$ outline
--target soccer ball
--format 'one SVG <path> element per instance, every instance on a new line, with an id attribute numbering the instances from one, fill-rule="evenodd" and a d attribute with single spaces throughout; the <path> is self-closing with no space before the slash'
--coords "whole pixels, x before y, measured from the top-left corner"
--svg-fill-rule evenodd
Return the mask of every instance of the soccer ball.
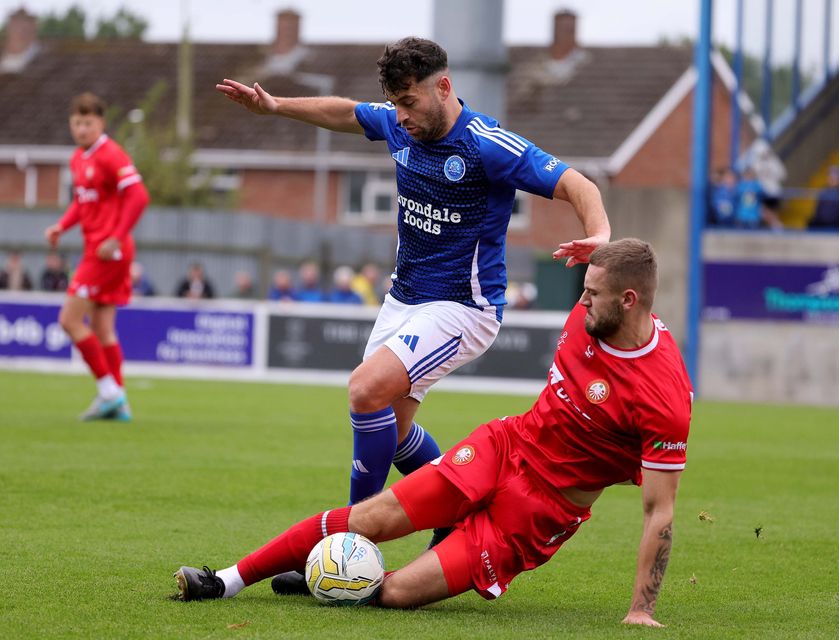
<path id="1" fill-rule="evenodd" d="M 346 606 L 361 606 L 373 599 L 380 589 L 384 576 L 384 563 L 382 555 L 375 544 L 360 534 L 345 532 L 328 536 L 315 545 L 306 561 L 305 578 L 309 589 L 316 599 L 327 604 Z"/>

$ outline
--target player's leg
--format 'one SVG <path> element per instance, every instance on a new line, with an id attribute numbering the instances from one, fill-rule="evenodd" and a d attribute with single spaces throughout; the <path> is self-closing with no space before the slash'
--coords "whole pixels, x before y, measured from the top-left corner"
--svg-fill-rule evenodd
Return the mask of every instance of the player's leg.
<path id="1" fill-rule="evenodd" d="M 379 541 L 403 536 L 413 531 L 412 525 L 399 503 L 389 490 L 357 505 L 343 507 L 323 512 L 297 523 L 259 549 L 242 558 L 237 564 L 215 573 L 206 568 L 200 570 L 189 567 L 182 567 L 175 573 L 181 600 L 191 600 L 233 597 L 245 587 L 280 573 L 302 570 L 312 548 L 323 538 L 334 533 L 352 531 Z"/>
<path id="2" fill-rule="evenodd" d="M 115 381 L 124 391 L 124 386 L 122 372 L 123 354 L 116 330 L 116 324 L 117 306 L 110 304 L 95 304 L 91 314 L 91 329 L 101 343 L 109 370 Z M 132 418 L 127 399 L 122 405 L 107 415 L 107 418 L 129 423 Z"/>
<path id="3" fill-rule="evenodd" d="M 91 329 L 98 339 L 102 347 L 111 374 L 119 385 L 123 387 L 122 370 L 122 353 L 115 327 L 117 309 L 115 305 L 94 304 L 91 315 Z"/>
<path id="4" fill-rule="evenodd" d="M 386 347 L 381 347 L 355 369 L 350 378 L 349 389 L 350 419 L 353 431 L 353 459 L 350 480 L 350 504 L 355 504 L 366 498 L 379 492 L 384 486 L 397 448 L 398 438 L 397 419 L 391 404 L 408 393 L 410 386 L 404 366 L 400 360 Z"/>
<path id="5" fill-rule="evenodd" d="M 474 588 L 469 563 L 469 552 L 465 533 L 458 529 L 436 548 L 423 553 L 412 562 L 387 576 L 375 601 L 376 606 L 391 608 L 413 608 L 458 595 Z"/>
<path id="6" fill-rule="evenodd" d="M 110 372 L 101 342 L 86 323 L 86 318 L 91 317 L 95 306 L 91 300 L 73 295 L 68 295 L 59 314 L 59 323 L 71 339 L 96 380 L 97 388 L 97 396 L 86 412 L 81 415 L 82 419 L 92 419 L 102 417 L 110 411 L 118 407 L 124 400 L 121 388 L 116 382 Z"/>

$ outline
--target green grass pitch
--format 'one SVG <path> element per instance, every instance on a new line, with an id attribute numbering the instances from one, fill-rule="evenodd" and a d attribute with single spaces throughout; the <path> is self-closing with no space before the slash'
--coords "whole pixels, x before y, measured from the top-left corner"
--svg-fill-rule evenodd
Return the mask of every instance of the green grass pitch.
<path id="1" fill-rule="evenodd" d="M 666 630 L 620 627 L 629 600 L 641 523 L 640 491 L 631 487 L 610 488 L 595 506 L 593 517 L 547 566 L 519 576 L 502 599 L 489 603 L 472 593 L 416 611 L 327 608 L 306 597 L 276 598 L 267 582 L 248 589 L 234 600 L 191 603 L 172 602 L 172 572 L 182 564 L 226 567 L 302 517 L 346 502 L 351 443 L 343 389 L 131 378 L 127 386 L 136 418 L 134 424 L 80 423 L 74 418 L 89 402 L 94 387 L 87 377 L 0 371 L 0 636 L 7 638 L 412 638 L 516 638 L 837 638 L 839 630 L 839 412 L 827 409 L 697 403 L 676 515 L 674 546 L 657 613 Z M 418 418 L 446 448 L 486 419 L 526 410 L 531 398 L 433 392 Z M 425 547 L 427 532 L 381 546 L 389 569 L 402 565 Z"/>

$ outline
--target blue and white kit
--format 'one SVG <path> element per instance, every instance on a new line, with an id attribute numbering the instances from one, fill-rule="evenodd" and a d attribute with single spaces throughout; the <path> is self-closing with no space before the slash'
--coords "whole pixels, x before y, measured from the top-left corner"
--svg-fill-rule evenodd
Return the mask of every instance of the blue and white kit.
<path id="1" fill-rule="evenodd" d="M 428 143 L 415 140 L 397 123 L 395 107 L 390 103 L 360 103 L 354 111 L 369 140 L 385 140 L 396 164 L 399 242 L 391 296 L 407 304 L 444 300 L 454 301 L 475 308 L 494 306 L 500 310 L 505 303 L 506 271 L 504 261 L 506 234 L 517 188 L 550 199 L 567 165 L 520 136 L 500 128 L 492 117 L 470 110 L 464 103 L 461 115 L 444 139 Z"/>
<path id="2" fill-rule="evenodd" d="M 482 336 L 489 327 L 485 316 L 492 314 L 500 327 L 507 282 L 504 258 L 507 231 L 517 189 L 551 199 L 557 182 L 568 166 L 522 137 L 501 128 L 493 118 L 471 110 L 461 100 L 462 112 L 445 138 L 429 143 L 413 139 L 396 121 L 396 108 L 390 103 L 358 103 L 354 113 L 369 140 L 385 140 L 396 165 L 398 216 L 398 248 L 392 287 L 364 357 L 384 343 L 405 363 L 417 400 L 424 395 L 411 371 L 431 375 L 436 379 L 482 354 L 495 338 L 470 346 L 462 339 L 451 341 L 461 334 L 465 322 L 483 327 L 477 330 Z M 410 349 L 410 341 L 419 327 L 394 324 L 405 320 L 405 309 L 389 310 L 394 301 L 406 305 L 444 302 L 461 304 L 460 313 L 443 313 L 454 321 L 450 326 L 442 316 L 420 336 L 424 349 Z M 432 353 L 449 354 L 447 358 L 434 357 L 445 369 L 437 372 L 418 361 Z"/>

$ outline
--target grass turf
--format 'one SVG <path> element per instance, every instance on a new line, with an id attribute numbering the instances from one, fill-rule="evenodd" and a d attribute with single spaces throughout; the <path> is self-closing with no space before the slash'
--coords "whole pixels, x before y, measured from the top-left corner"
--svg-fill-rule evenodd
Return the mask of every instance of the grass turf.
<path id="1" fill-rule="evenodd" d="M 629 600 L 641 520 L 639 489 L 613 487 L 597 502 L 592 520 L 545 567 L 519 576 L 502 599 L 489 603 L 472 593 L 416 611 L 327 608 L 306 597 L 276 598 L 267 582 L 250 588 L 232 601 L 181 603 L 168 599 L 175 589 L 171 573 L 182 564 L 227 567 L 299 518 L 345 502 L 351 446 L 344 390 L 332 388 L 142 379 L 129 379 L 128 390 L 136 417 L 134 424 L 76 422 L 75 415 L 86 406 L 94 385 L 87 378 L 0 371 L 0 635 L 9 638 L 309 638 L 321 636 L 372 638 L 677 638 L 835 638 L 839 633 L 839 551 L 836 489 L 839 485 L 839 417 L 834 409 L 697 403 L 676 515 L 674 547 L 657 612 L 665 630 L 620 627 Z M 446 448 L 486 419 L 527 409 L 532 399 L 434 392 L 418 417 Z M 427 532 L 381 545 L 389 568 L 401 566 L 425 547 Z"/>

